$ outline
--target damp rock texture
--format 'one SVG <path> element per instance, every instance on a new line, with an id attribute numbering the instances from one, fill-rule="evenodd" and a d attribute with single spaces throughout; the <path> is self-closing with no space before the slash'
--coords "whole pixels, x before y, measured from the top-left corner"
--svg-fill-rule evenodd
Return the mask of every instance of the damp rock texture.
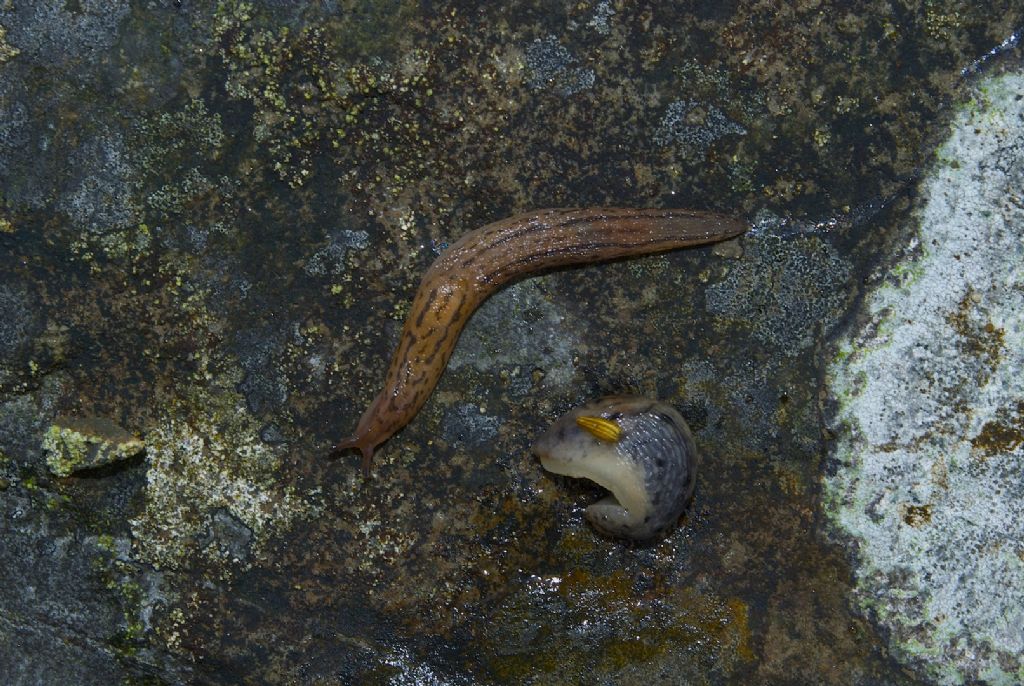
<path id="1" fill-rule="evenodd" d="M 918 226 L 906 252 L 864 302 L 860 326 L 843 341 L 828 374 L 828 387 L 837 404 L 835 466 L 825 484 L 827 511 L 841 537 L 859 554 L 854 599 L 861 610 L 883 627 L 896 657 L 938 684 L 1024 682 L 1024 376 L 1024 203 L 1024 173 L 1024 73 L 997 77 L 981 84 L 973 101 L 960 112 L 924 183 Z"/>
<path id="2" fill-rule="evenodd" d="M 453 369 L 471 366 L 485 372 L 504 367 L 512 369 L 515 379 L 525 375 L 525 371 L 540 367 L 545 370 L 547 383 L 565 383 L 573 377 L 572 356 L 578 345 L 571 325 L 576 324 L 571 313 L 561 311 L 544 300 L 538 281 L 529 281 L 514 285 L 487 301 L 474 316 L 474 325 L 461 338 L 449 365 Z M 513 320 L 524 322 L 521 327 L 509 327 L 508 322 Z M 513 384 L 514 389 L 519 389 L 519 384 Z"/>
<path id="3" fill-rule="evenodd" d="M 706 296 L 708 310 L 723 320 L 749 322 L 754 336 L 761 344 L 769 346 L 790 357 L 798 356 L 812 346 L 816 335 L 823 330 L 827 332 L 836 322 L 852 291 L 848 286 L 851 267 L 830 244 L 814 236 L 791 239 L 768 235 L 749 244 L 748 257 L 722 281 L 709 287 Z"/>

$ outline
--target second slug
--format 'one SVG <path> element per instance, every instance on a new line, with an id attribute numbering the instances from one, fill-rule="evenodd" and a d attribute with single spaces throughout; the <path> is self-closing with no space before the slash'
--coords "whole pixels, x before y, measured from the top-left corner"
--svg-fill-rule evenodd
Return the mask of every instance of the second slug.
<path id="1" fill-rule="evenodd" d="M 462 330 L 472 313 L 485 299 L 507 283 L 551 268 L 665 251 L 716 242 L 737 236 L 747 230 L 747 224 L 728 216 L 707 212 L 672 209 L 587 208 L 583 209 L 544 209 L 518 215 L 483 226 L 463 236 L 436 259 L 424 276 L 415 297 L 381 391 L 364 412 L 353 434 L 336 444 L 333 455 L 349 449 L 360 449 L 364 472 L 368 473 L 375 448 L 407 424 L 419 411 L 438 382 Z"/>
<path id="2" fill-rule="evenodd" d="M 689 428 L 682 416 L 668 403 L 632 396 L 611 396 L 575 408 L 556 421 L 534 444 L 533 450 L 547 471 L 575 478 L 586 478 L 609 490 L 611 494 L 586 508 L 585 517 L 597 531 L 610 537 L 647 541 L 660 537 L 676 524 L 694 492 L 698 462 L 698 453 Z"/>

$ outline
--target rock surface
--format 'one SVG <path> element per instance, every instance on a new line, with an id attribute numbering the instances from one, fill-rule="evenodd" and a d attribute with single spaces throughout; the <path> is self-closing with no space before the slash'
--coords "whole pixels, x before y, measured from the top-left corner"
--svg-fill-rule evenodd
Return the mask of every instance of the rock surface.
<path id="1" fill-rule="evenodd" d="M 969 672 L 935 639 L 936 661 L 903 648 L 901 628 L 865 605 L 856 559 L 822 530 L 822 475 L 837 468 L 822 417 L 821 385 L 835 334 L 880 265 L 913 259 L 915 175 L 926 166 L 973 81 L 1013 65 L 1016 28 L 1024 24 L 1020 0 L 867 2 L 509 3 L 42 0 L 0 3 L 0 677 L 13 684 L 633 683 L 905 684 Z M 574 205 L 677 206 L 728 212 L 754 220 L 755 231 L 726 245 L 549 274 L 501 291 L 472 319 L 439 386 L 419 416 L 380 449 L 371 478 L 363 479 L 354 459 L 327 461 L 328 447 L 351 429 L 378 388 L 420 275 L 444 248 L 477 226 L 530 208 Z M 596 537 L 581 518 L 597 489 L 546 477 L 528 447 L 555 417 L 583 400 L 614 392 L 657 396 L 681 409 L 705 459 L 693 504 L 676 533 L 654 545 L 633 549 Z M 62 476 L 52 473 L 43 441 L 61 417 L 102 417 L 146 443 L 145 454 Z M 979 291 L 953 324 L 978 389 L 1010 362 L 1008 316 L 984 328 L 996 294 Z M 962 426 L 978 443 L 979 479 L 1015 450 L 1014 415 L 993 407 Z M 925 492 L 906 515 L 925 533 Z"/>

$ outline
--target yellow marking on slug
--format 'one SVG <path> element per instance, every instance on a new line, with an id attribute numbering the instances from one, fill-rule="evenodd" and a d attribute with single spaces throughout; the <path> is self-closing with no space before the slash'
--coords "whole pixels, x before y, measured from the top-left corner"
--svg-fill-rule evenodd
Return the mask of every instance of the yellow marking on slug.
<path id="1" fill-rule="evenodd" d="M 622 432 L 621 428 L 615 421 L 597 416 L 580 416 L 575 419 L 578 426 L 600 440 L 613 443 L 617 442 L 621 438 Z"/>

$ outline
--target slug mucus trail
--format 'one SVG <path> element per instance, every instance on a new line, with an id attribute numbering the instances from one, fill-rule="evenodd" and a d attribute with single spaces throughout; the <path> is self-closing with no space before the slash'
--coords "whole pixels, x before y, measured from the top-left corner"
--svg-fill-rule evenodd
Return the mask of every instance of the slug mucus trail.
<path id="1" fill-rule="evenodd" d="M 364 412 L 353 434 L 336 444 L 332 456 L 353 448 L 361 451 L 363 471 L 368 474 L 375 448 L 407 424 L 419 411 L 438 382 L 464 326 L 477 307 L 489 296 L 511 281 L 558 267 L 603 261 L 711 243 L 735 237 L 749 229 L 747 223 L 721 214 L 677 209 L 586 208 L 582 209 L 543 209 L 517 215 L 483 226 L 464 235 L 436 259 L 424 276 L 416 294 L 386 376 L 384 387 Z"/>

